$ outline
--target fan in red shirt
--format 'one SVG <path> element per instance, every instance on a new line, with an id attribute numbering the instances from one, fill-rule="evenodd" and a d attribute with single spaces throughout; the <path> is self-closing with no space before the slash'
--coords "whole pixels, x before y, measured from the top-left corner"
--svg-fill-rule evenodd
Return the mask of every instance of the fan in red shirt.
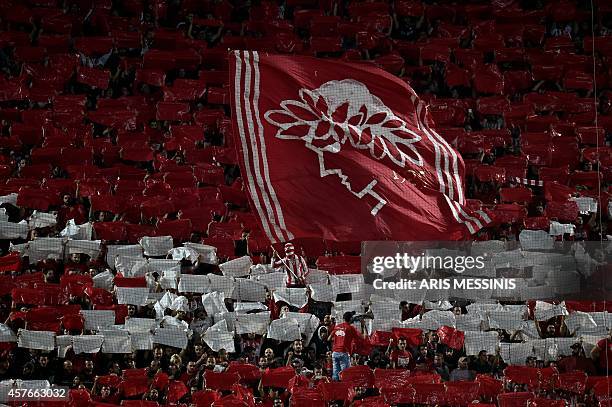
<path id="1" fill-rule="evenodd" d="M 608 375 L 612 368 L 612 329 L 610 329 L 608 338 L 601 339 L 593 349 L 591 353 L 591 357 L 598 363 L 598 367 L 602 375 Z"/>
<path id="2" fill-rule="evenodd" d="M 390 357 L 392 368 L 396 369 L 401 368 L 408 369 L 413 359 L 412 354 L 407 349 L 407 342 L 405 338 L 398 338 L 397 349 L 395 349 L 391 352 Z"/>
<path id="3" fill-rule="evenodd" d="M 343 317 L 344 322 L 334 326 L 328 340 L 332 340 L 333 380 L 339 380 L 339 375 L 341 371 L 349 367 L 350 363 L 350 357 L 349 353 L 353 342 L 361 337 L 360 333 L 357 330 L 350 322 L 353 320 L 354 312 L 345 312 Z"/>

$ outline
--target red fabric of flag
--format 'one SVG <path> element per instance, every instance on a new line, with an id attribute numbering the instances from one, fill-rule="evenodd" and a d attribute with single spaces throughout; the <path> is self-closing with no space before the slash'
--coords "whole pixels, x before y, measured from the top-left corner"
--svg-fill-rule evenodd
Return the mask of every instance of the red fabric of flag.
<path id="1" fill-rule="evenodd" d="M 405 82 L 374 66 L 300 56 L 273 56 L 244 51 L 234 53 L 230 59 L 230 93 L 233 110 L 233 124 L 238 158 L 252 205 L 262 224 L 262 229 L 273 243 L 301 237 L 316 237 L 334 241 L 349 241 L 381 239 L 463 239 L 483 227 L 488 221 L 464 207 L 464 163 L 458 153 L 434 130 L 425 104 Z"/>

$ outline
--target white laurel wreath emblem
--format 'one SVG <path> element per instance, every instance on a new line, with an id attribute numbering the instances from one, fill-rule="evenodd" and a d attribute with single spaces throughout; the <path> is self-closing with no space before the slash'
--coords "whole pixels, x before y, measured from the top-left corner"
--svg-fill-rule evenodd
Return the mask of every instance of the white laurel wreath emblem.
<path id="1" fill-rule="evenodd" d="M 387 160 L 402 169 L 410 164 L 421 167 L 424 160 L 413 144 L 421 140 L 421 136 L 410 129 L 405 122 L 390 109 L 362 83 L 351 79 L 338 81 L 329 81 L 315 90 L 299 89 L 299 100 L 286 100 L 280 103 L 281 109 L 267 111 L 264 115 L 265 120 L 278 128 L 276 135 L 278 139 L 295 140 L 302 140 L 307 148 L 315 152 L 318 156 L 321 178 L 335 173 L 349 191 L 359 198 L 369 195 L 379 201 L 370 212 L 374 216 L 387 203 L 374 189 L 378 181 L 374 179 L 366 183 L 350 178 L 350 169 L 334 168 L 327 168 L 325 164 L 325 154 L 339 154 L 347 143 L 357 150 L 368 150 L 371 157 L 380 161 Z"/>

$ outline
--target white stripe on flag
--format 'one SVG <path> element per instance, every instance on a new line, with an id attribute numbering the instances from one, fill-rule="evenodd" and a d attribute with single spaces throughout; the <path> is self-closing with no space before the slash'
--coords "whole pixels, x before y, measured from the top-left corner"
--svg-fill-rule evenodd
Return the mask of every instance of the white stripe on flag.
<path id="1" fill-rule="evenodd" d="M 435 162 L 436 172 L 438 180 L 440 186 L 439 189 L 441 193 L 446 195 L 446 189 L 444 181 L 440 167 L 440 154 L 438 145 L 432 139 L 430 134 L 424 130 L 424 124 L 421 120 L 421 114 L 424 106 L 423 102 L 419 100 L 416 108 L 417 112 L 416 117 L 419 128 L 424 131 L 430 142 L 433 144 L 435 152 Z"/>
<path id="2" fill-rule="evenodd" d="M 475 212 L 479 214 L 486 224 L 490 223 L 491 221 L 490 217 L 487 214 L 487 213 L 481 210 L 478 210 L 480 211 Z"/>
<path id="3" fill-rule="evenodd" d="M 428 123 L 424 124 L 430 129 L 434 136 L 435 136 L 441 141 L 442 145 L 446 147 L 450 153 L 453 159 L 453 172 L 457 193 L 459 200 L 459 204 L 465 204 L 465 197 L 463 192 L 463 188 L 461 180 L 458 169 L 458 163 L 459 159 L 457 154 L 454 149 L 450 146 L 446 140 L 436 132 L 434 128 L 429 128 Z"/>
<path id="4" fill-rule="evenodd" d="M 269 222 L 261 206 L 258 193 L 255 187 L 251 167 L 249 151 L 251 147 L 246 138 L 242 114 L 241 100 L 242 78 L 242 64 L 241 51 L 235 51 L 234 55 L 236 59 L 236 63 L 234 83 L 235 90 L 234 95 L 234 101 L 236 117 L 236 122 L 238 125 L 238 131 L 242 145 L 243 160 L 246 174 L 244 176 L 248 184 L 248 189 L 258 214 L 262 222 L 264 231 L 272 243 L 277 242 L 270 229 Z"/>
<path id="5" fill-rule="evenodd" d="M 447 202 L 455 219 L 458 223 L 462 223 L 465 224 L 471 234 L 475 234 L 475 231 L 471 223 L 467 222 L 459 217 L 456 208 L 453 203 L 450 199 L 446 194 L 443 194 L 443 195 Z"/>
<path id="6" fill-rule="evenodd" d="M 255 117 L 257 122 L 260 145 L 262 157 L 262 163 L 265 182 L 268 188 L 273 204 L 275 207 L 281 229 L 284 233 L 285 240 L 292 240 L 295 236 L 287 230 L 282 209 L 273 186 L 270 179 L 264 131 L 261 120 L 259 109 L 260 80 L 259 61 L 259 56 L 258 52 L 253 52 L 253 63 L 255 75 L 254 92 L 254 96 L 253 101 Z"/>
<path id="7" fill-rule="evenodd" d="M 482 229 L 482 223 L 477 219 L 473 217 L 468 215 L 463 209 L 461 205 L 457 202 L 453 200 L 453 203 L 459 212 L 463 215 L 466 220 L 474 222 L 478 229 Z"/>
<path id="8" fill-rule="evenodd" d="M 248 51 L 244 51 L 245 71 L 245 88 L 243 94 L 244 107 L 246 122 L 248 129 L 246 136 L 249 145 L 252 150 L 253 161 L 252 161 L 257 189 L 261 196 L 267 214 L 267 218 L 271 225 L 278 240 L 285 240 L 283 235 L 279 227 L 275 221 L 275 215 L 271 205 L 261 173 L 260 164 L 259 147 L 257 143 L 257 138 L 254 119 L 251 108 L 252 99 L 251 89 L 251 85 L 254 85 L 254 76 L 252 73 L 251 58 Z"/>

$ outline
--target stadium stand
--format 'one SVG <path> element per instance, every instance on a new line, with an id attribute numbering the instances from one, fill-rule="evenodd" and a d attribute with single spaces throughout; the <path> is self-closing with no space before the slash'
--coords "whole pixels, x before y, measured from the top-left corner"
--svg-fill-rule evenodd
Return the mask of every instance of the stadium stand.
<path id="1" fill-rule="evenodd" d="M 359 242 L 300 241 L 293 243 L 310 268 L 303 287 L 286 288 L 283 274 L 271 269 L 272 251 L 251 210 L 240 174 L 230 118 L 227 49 L 246 49 L 371 63 L 405 80 L 428 103 L 439 134 L 460 151 L 466 164 L 466 189 L 469 207 L 487 212 L 494 221 L 473 237 L 484 244 L 492 240 L 521 243 L 523 231 L 543 231 L 557 241 L 607 241 L 612 213 L 608 190 L 612 177 L 612 5 L 605 1 L 537 0 L 452 1 L 227 0 L 5 0 L 0 5 L 0 317 L 0 401 L 13 405 L 103 406 L 326 406 L 381 407 L 402 405 L 453 406 L 611 406 L 612 304 L 592 301 L 451 302 L 425 298 L 360 298 Z M 65 400 L 10 401 L 10 390 L 47 387 L 52 384 L 68 387 Z M 594 271 L 609 277 L 609 267 Z"/>

